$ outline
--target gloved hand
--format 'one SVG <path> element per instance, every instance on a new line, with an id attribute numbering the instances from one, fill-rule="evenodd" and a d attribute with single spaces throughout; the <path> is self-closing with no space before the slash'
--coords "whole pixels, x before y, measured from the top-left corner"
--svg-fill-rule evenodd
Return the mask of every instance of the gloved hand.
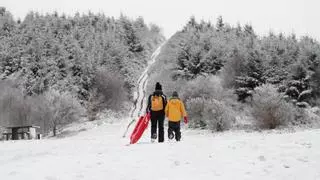
<path id="1" fill-rule="evenodd" d="M 188 124 L 188 120 L 186 116 L 184 118 L 184 123 L 187 124 Z"/>

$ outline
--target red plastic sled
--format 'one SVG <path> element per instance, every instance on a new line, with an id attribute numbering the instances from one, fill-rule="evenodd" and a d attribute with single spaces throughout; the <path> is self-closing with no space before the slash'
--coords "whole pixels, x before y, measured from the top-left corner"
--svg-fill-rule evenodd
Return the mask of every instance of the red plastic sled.
<path id="1" fill-rule="evenodd" d="M 130 144 L 133 144 L 137 142 L 141 137 L 143 133 L 148 126 L 148 125 L 150 118 L 150 113 L 146 114 L 145 116 L 141 116 L 132 133 L 130 139 Z"/>

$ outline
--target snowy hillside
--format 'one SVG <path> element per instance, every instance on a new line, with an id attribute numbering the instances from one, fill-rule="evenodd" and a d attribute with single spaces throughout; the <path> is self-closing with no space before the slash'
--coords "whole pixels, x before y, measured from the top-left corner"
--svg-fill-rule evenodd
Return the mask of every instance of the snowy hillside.
<path id="1" fill-rule="evenodd" d="M 183 127 L 183 140 L 178 143 L 174 142 L 156 143 L 152 144 L 149 140 L 149 128 L 138 144 L 127 146 L 128 139 L 121 138 L 124 121 L 112 124 L 104 124 L 99 126 L 89 125 L 92 129 L 81 132 L 74 136 L 62 139 L 49 139 L 37 141 L 0 142 L 0 178 L 7 180 L 27 179 L 40 180 L 57 180 L 86 179 L 90 180 L 101 179 L 135 179 L 139 180 L 176 179 L 293 179 L 320 179 L 320 168 L 320 130 L 313 130 L 293 133 L 279 132 L 250 133 L 240 132 L 229 132 L 218 134 L 209 134 L 204 131 L 189 130 Z"/>

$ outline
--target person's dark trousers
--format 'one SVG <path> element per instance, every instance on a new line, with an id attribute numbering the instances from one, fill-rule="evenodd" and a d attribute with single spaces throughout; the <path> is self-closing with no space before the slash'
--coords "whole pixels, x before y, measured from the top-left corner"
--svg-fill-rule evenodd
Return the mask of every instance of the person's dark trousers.
<path id="1" fill-rule="evenodd" d="M 158 127 L 158 142 L 164 142 L 164 123 L 165 115 L 163 111 L 151 111 L 151 138 L 156 139 L 157 135 L 157 125 Z"/>
<path id="2" fill-rule="evenodd" d="M 180 125 L 180 121 L 178 122 L 173 122 L 169 121 L 168 126 L 168 135 L 169 139 L 175 137 L 176 141 L 180 141 L 181 137 Z M 174 136 L 173 134 L 174 132 Z"/>

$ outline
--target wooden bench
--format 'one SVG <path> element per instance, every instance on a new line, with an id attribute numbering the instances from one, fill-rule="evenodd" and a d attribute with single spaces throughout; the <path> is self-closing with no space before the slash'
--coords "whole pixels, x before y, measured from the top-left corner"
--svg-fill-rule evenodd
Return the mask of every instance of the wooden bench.
<path id="1" fill-rule="evenodd" d="M 26 132 L 21 132 L 17 133 L 19 137 L 17 138 L 20 139 L 30 139 L 30 133 Z M 2 139 L 7 140 L 13 139 L 12 138 L 12 133 L 2 133 L 2 134 L 4 138 Z"/>
<path id="2" fill-rule="evenodd" d="M 9 141 L 7 140 L 12 139 L 10 138 L 12 135 L 12 133 L 2 133 L 2 134 L 4 138 L 2 139 Z"/>
<path id="3" fill-rule="evenodd" d="M 30 139 L 30 133 L 28 132 L 19 132 L 18 135 L 20 135 L 19 139 Z"/>
<path id="4" fill-rule="evenodd" d="M 39 133 L 36 133 L 36 128 L 41 128 L 38 126 L 13 126 L 11 127 L 6 127 L 6 129 L 10 132 L 3 133 L 3 136 L 5 140 L 10 140 L 10 139 L 14 140 L 25 139 L 38 139 L 42 136 L 39 136 Z"/>

